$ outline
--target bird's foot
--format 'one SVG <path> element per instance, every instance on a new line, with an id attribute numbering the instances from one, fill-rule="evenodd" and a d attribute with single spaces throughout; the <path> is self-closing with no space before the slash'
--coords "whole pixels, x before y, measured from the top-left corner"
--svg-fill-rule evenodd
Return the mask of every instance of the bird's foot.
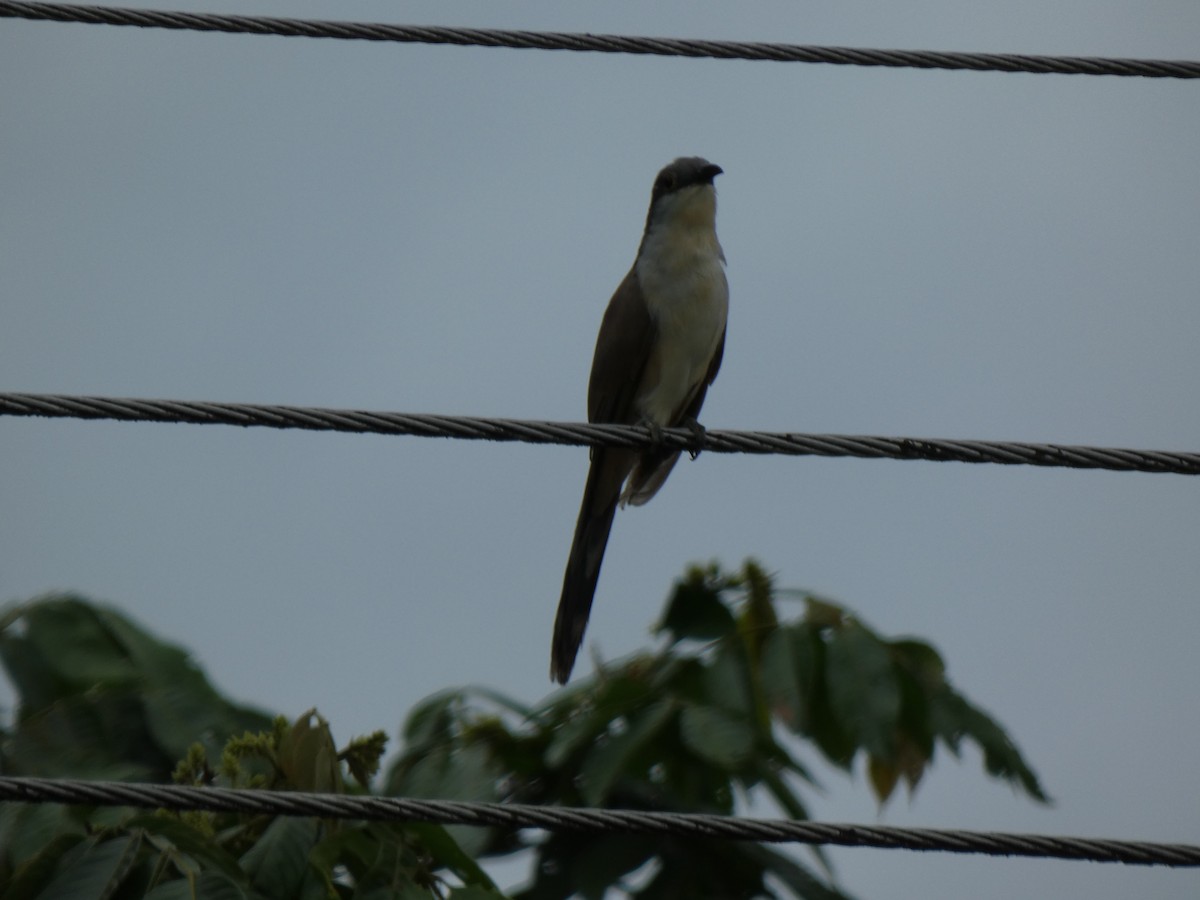
<path id="1" fill-rule="evenodd" d="M 663 427 L 647 418 L 642 418 L 639 424 L 648 430 L 650 437 L 650 452 L 656 452 L 661 449 L 663 441 Z"/>
<path id="2" fill-rule="evenodd" d="M 706 436 L 706 429 L 693 417 L 688 417 L 680 424 L 692 433 L 692 444 L 688 450 L 690 459 L 695 460 L 700 454 L 703 448 Z"/>

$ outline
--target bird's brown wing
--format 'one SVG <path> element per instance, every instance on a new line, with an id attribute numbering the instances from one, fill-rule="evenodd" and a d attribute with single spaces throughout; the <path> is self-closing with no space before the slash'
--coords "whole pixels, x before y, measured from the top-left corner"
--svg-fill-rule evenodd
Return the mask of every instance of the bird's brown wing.
<path id="1" fill-rule="evenodd" d="M 588 420 L 594 423 L 635 423 L 638 417 L 634 403 L 656 336 L 656 330 L 634 269 L 631 269 L 612 296 L 604 315 L 595 348 L 588 392 Z"/>

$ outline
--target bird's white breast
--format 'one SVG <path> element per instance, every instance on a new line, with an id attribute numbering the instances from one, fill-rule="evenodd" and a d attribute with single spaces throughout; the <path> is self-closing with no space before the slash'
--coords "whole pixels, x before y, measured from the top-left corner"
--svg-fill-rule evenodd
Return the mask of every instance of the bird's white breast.
<path id="1" fill-rule="evenodd" d="M 724 270 L 724 256 L 715 232 L 715 196 L 710 187 L 682 199 L 682 203 L 647 232 L 636 265 L 637 277 L 658 336 L 647 366 L 647 376 L 636 400 L 640 415 L 662 426 L 674 425 L 706 374 L 724 332 L 728 309 L 728 288 Z"/>

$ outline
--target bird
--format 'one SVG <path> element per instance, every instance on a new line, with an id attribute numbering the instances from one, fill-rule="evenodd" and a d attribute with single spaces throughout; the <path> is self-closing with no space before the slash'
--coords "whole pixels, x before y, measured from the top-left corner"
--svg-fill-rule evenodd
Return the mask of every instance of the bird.
<path id="1" fill-rule="evenodd" d="M 713 180 L 724 170 L 701 157 L 679 157 L 661 169 L 654 182 L 642 238 L 633 265 L 608 302 L 596 343 L 588 388 L 588 420 L 592 423 L 641 424 L 658 436 L 663 428 L 685 426 L 702 435 L 697 418 L 709 387 L 717 376 L 724 352 L 729 295 L 724 253 L 716 235 L 716 193 Z M 659 491 L 678 459 L 679 451 L 664 449 L 656 439 L 646 448 L 594 447 L 566 568 L 553 631 L 550 672 L 552 680 L 564 685 L 570 676 L 587 624 L 613 519 L 618 505 L 642 506 Z"/>

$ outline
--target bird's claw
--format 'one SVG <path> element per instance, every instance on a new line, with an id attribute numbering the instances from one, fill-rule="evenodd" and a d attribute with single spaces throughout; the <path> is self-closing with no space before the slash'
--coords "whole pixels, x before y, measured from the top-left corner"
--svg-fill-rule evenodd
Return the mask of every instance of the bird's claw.
<path id="1" fill-rule="evenodd" d="M 650 450 L 653 452 L 661 449 L 664 436 L 662 426 L 646 418 L 641 420 L 640 424 L 648 430 L 650 437 Z"/>
<path id="2" fill-rule="evenodd" d="M 686 428 L 692 433 L 692 446 L 688 448 L 689 455 L 691 460 L 695 460 L 700 454 L 703 448 L 706 436 L 706 429 L 693 417 L 688 417 L 681 425 Z"/>

